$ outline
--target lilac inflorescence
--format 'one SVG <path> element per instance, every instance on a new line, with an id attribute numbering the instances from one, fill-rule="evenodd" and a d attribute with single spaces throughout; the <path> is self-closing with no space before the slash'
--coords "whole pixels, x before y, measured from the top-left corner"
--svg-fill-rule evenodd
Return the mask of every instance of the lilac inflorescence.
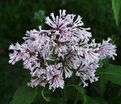
<path id="1" fill-rule="evenodd" d="M 49 30 L 43 30 L 41 26 L 39 26 L 39 30 L 35 30 L 28 31 L 26 32 L 25 37 L 23 37 L 24 41 L 22 44 L 16 43 L 15 45 L 11 44 L 9 48 L 11 50 L 14 52 L 9 54 L 10 58 L 9 63 L 14 64 L 18 61 L 22 60 L 24 68 L 30 70 L 31 80 L 28 84 L 28 86 L 35 87 L 39 85 L 44 86 L 48 85 L 49 89 L 64 88 L 64 83 L 66 78 L 70 78 L 73 74 L 80 78 L 83 83 L 84 86 L 88 86 L 89 81 L 91 83 L 98 80 L 98 77 L 95 76 L 96 69 L 98 68 L 100 64 L 99 64 L 102 59 L 109 58 L 115 59 L 116 53 L 116 46 L 111 43 L 111 39 L 109 37 L 107 41 L 105 41 L 104 39 L 102 43 L 96 43 L 94 38 L 93 40 L 92 38 L 92 34 L 87 30 L 90 30 L 90 28 L 84 28 L 84 24 L 83 24 L 81 16 L 77 16 L 73 14 L 66 14 L 66 10 L 59 10 L 59 15 L 55 16 L 53 12 L 47 18 L 46 16 L 45 23 L 51 27 L 51 29 Z"/>

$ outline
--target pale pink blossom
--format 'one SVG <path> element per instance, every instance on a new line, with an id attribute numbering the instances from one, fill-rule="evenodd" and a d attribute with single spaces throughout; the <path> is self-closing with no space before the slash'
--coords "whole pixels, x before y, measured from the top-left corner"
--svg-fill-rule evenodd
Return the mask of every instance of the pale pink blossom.
<path id="1" fill-rule="evenodd" d="M 61 68 L 61 64 L 56 64 L 58 65 L 49 65 L 47 68 L 47 80 L 49 84 L 49 89 L 51 89 L 55 90 L 55 89 L 60 87 L 61 88 L 63 89 L 64 87 L 64 82 L 62 74 L 60 68 Z"/>
<path id="2" fill-rule="evenodd" d="M 92 35 L 90 31 L 89 32 L 90 28 L 85 28 L 83 23 L 82 18 L 80 15 L 76 16 L 75 14 L 68 14 L 67 15 L 66 10 L 59 10 L 59 15 L 55 16 L 53 12 L 47 18 L 46 16 L 45 23 L 50 26 L 50 30 L 44 30 L 40 25 L 38 30 L 34 29 L 26 32 L 25 36 L 23 38 L 24 42 L 22 44 L 16 43 L 15 45 L 11 44 L 9 48 L 9 50 L 14 51 L 8 55 L 10 58 L 9 63 L 14 64 L 22 59 L 24 68 L 29 70 L 30 72 L 31 80 L 28 84 L 28 86 L 35 87 L 39 85 L 44 87 L 48 85 L 50 89 L 55 90 L 58 88 L 64 88 L 65 80 L 67 78 L 69 78 L 75 75 L 80 78 L 80 82 L 82 82 L 84 86 L 88 86 L 88 83 L 91 83 L 98 80 L 98 76 L 95 75 L 97 69 L 100 65 L 100 61 L 101 61 L 106 58 L 110 58 L 114 59 L 117 54 L 116 53 L 116 46 L 111 43 L 110 38 L 106 41 L 102 40 L 104 41 L 101 43 L 97 43 L 96 44 L 95 39 L 92 39 Z"/>
<path id="3" fill-rule="evenodd" d="M 116 50 L 116 46 L 114 45 L 110 42 L 111 40 L 109 37 L 107 41 L 103 40 L 102 44 L 100 46 L 98 51 L 100 55 L 100 58 L 103 59 L 108 58 L 112 58 L 114 61 L 115 57 L 116 55 L 117 57 Z"/>

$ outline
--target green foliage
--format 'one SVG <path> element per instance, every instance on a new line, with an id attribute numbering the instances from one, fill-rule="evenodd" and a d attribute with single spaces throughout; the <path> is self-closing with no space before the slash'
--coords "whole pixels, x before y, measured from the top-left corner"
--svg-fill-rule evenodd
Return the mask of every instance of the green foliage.
<path id="1" fill-rule="evenodd" d="M 112 2 L 112 8 L 114 13 L 114 17 L 117 25 L 119 25 L 119 24 L 121 21 L 121 0 L 111 0 Z"/>
<path id="2" fill-rule="evenodd" d="M 70 85 L 75 88 L 79 94 L 79 97 L 76 99 L 74 104 L 76 104 L 79 100 L 80 102 L 80 98 L 82 100 L 82 104 L 107 104 L 107 102 L 105 101 L 106 100 L 100 97 L 91 97 L 87 95 L 84 89 L 84 88 L 79 85 Z"/>
<path id="3" fill-rule="evenodd" d="M 87 98 L 87 102 L 84 104 L 108 104 L 104 99 L 97 97 L 92 97 L 94 98 L 88 97 Z"/>
<path id="4" fill-rule="evenodd" d="M 87 95 L 85 93 L 84 88 L 83 88 L 79 85 L 73 85 L 73 87 L 79 92 L 81 99 L 82 97 L 83 103 L 83 104 L 87 104 Z"/>
<path id="5" fill-rule="evenodd" d="M 37 89 L 33 89 L 26 86 L 27 87 L 23 86 L 21 87 L 19 87 L 16 91 L 13 97 L 13 100 L 9 103 L 12 104 L 31 104 L 34 100 L 37 95 Z"/>
<path id="6" fill-rule="evenodd" d="M 108 64 L 106 68 L 101 70 L 102 69 L 99 69 L 98 73 L 100 77 L 101 78 L 112 81 L 112 82 L 116 84 L 121 85 L 121 78 L 120 80 L 121 76 L 121 66 L 115 65 L 113 65 L 109 64 L 109 66 Z"/>

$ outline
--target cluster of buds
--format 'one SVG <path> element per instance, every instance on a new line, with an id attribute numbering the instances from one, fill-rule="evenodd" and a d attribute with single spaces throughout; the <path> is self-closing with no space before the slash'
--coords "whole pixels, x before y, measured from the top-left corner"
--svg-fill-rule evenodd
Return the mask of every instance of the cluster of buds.
<path id="1" fill-rule="evenodd" d="M 29 86 L 34 87 L 39 86 L 37 85 L 44 86 L 49 86 L 49 89 L 64 88 L 64 83 L 66 78 L 70 78 L 73 75 L 75 75 L 81 79 L 80 81 L 83 82 L 83 86 L 88 86 L 88 83 L 91 83 L 98 80 L 98 77 L 95 76 L 96 69 L 99 67 L 101 59 L 110 58 L 115 59 L 113 58 L 117 55 L 116 52 L 116 46 L 111 43 L 111 39 L 109 38 L 105 41 L 104 39 L 102 43 L 96 43 L 94 38 L 93 40 L 91 32 L 89 32 L 90 28 L 85 28 L 80 15 L 77 16 L 73 14 L 66 14 L 66 10 L 59 10 L 59 15 L 55 16 L 53 12 L 47 18 L 46 16 L 45 23 L 50 26 L 50 30 L 44 30 L 40 25 L 38 30 L 33 29 L 35 30 L 28 31 L 26 32 L 25 37 L 23 37 L 24 42 L 22 44 L 16 43 L 15 45 L 11 44 L 9 48 L 9 49 L 13 51 L 14 52 L 9 54 L 10 58 L 9 63 L 14 64 L 22 59 L 24 68 L 30 70 L 31 80 L 28 84 Z"/>

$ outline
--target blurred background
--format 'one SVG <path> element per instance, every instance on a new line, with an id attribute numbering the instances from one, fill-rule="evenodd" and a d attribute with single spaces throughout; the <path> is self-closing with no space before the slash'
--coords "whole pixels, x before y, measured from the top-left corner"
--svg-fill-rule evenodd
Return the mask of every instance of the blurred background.
<path id="1" fill-rule="evenodd" d="M 9 53 L 8 48 L 11 43 L 20 42 L 24 41 L 22 39 L 26 31 L 26 30 L 37 29 L 39 25 L 43 25 L 45 17 L 51 13 L 52 12 L 57 13 L 59 9 L 66 9 L 68 13 L 72 13 L 81 15 L 83 18 L 82 20 L 84 21 L 85 27 L 91 27 L 91 31 L 93 35 L 93 36 L 99 43 L 103 39 L 108 39 L 106 38 L 110 37 L 114 40 L 113 41 L 117 46 L 117 52 L 118 56 L 114 62 L 113 60 L 113 64 L 121 65 L 121 27 L 120 22 L 117 26 L 113 12 L 111 0 L 0 0 L 0 104 L 8 104 L 11 100 L 16 89 L 22 84 L 24 79 L 28 76 L 28 74 L 27 70 L 22 70 L 22 63 L 20 62 L 13 66 L 8 63 L 9 57 Z M 121 97 L 118 92 L 121 92 L 121 87 L 117 85 L 111 84 L 112 92 L 109 97 L 114 98 L 115 96 L 114 102 L 116 102 L 111 104 L 121 104 L 121 102 L 116 103 L 117 99 L 121 101 L 121 98 L 116 97 L 117 96 Z M 108 101 L 111 102 L 113 101 Z"/>

